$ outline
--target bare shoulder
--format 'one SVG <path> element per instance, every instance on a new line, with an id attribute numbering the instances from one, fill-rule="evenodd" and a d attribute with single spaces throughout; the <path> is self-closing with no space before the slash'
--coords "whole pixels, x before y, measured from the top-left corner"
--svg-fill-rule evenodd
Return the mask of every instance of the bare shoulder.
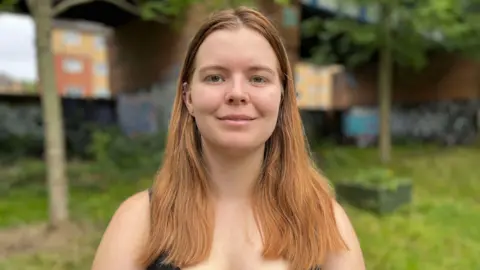
<path id="1" fill-rule="evenodd" d="M 337 225 L 339 231 L 349 250 L 338 254 L 330 254 L 327 259 L 327 261 L 322 270 L 365 270 L 365 265 L 360 245 L 357 236 L 350 220 L 347 214 L 343 208 L 338 202 L 334 201 L 334 212 Z"/>
<path id="2" fill-rule="evenodd" d="M 354 230 L 350 220 L 347 214 L 342 206 L 336 201 L 334 201 L 333 205 L 335 217 L 338 229 L 344 238 L 347 237 L 351 237 L 350 233 L 354 233 Z"/>
<path id="3" fill-rule="evenodd" d="M 133 195 L 124 201 L 119 207 L 113 216 L 103 236 L 99 246 L 93 263 L 92 270 L 114 269 L 125 270 L 137 270 L 142 268 L 136 263 L 139 253 L 147 239 L 150 225 L 149 196 L 147 190 Z"/>
<path id="4" fill-rule="evenodd" d="M 138 222 L 140 218 L 149 218 L 149 211 L 150 207 L 149 196 L 148 191 L 144 190 L 146 191 L 139 192 L 126 199 L 124 202 L 122 202 L 112 218 L 110 225 L 115 222 L 116 223 L 120 223 L 114 221 L 134 222 Z M 140 220 L 141 221 L 148 221 L 146 220 Z"/>

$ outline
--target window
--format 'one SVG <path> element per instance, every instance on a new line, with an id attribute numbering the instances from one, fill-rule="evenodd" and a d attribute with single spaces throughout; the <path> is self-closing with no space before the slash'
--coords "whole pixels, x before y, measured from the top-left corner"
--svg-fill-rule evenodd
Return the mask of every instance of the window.
<path id="1" fill-rule="evenodd" d="M 63 35 L 63 42 L 68 45 L 79 45 L 81 42 L 81 35 L 78 33 L 74 31 L 65 31 Z"/>
<path id="2" fill-rule="evenodd" d="M 67 58 L 62 60 L 62 68 L 65 73 L 70 73 L 74 74 L 77 73 L 81 73 L 83 70 L 83 63 L 80 61 L 76 59 L 72 58 Z"/>
<path id="3" fill-rule="evenodd" d="M 65 95 L 69 97 L 82 97 L 84 93 L 84 88 L 81 86 L 74 85 L 70 85 L 66 87 L 65 91 Z"/>
<path id="4" fill-rule="evenodd" d="M 106 76 L 108 73 L 108 69 L 106 65 L 102 63 L 97 63 L 99 64 L 95 64 L 95 71 L 94 69 L 95 75 L 102 76 Z"/>
<path id="5" fill-rule="evenodd" d="M 106 45 L 105 38 L 102 36 L 97 36 L 97 38 L 96 36 L 94 40 L 95 44 L 95 48 L 98 50 L 102 50 L 105 49 Z"/>

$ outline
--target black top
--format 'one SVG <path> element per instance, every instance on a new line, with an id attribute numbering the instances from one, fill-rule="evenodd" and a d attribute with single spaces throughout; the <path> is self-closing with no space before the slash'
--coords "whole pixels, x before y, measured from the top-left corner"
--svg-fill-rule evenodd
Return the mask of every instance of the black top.
<path id="1" fill-rule="evenodd" d="M 180 268 L 169 264 L 163 264 L 164 256 L 162 255 L 154 262 L 149 266 L 148 266 L 147 270 L 180 270 Z"/>
<path id="2" fill-rule="evenodd" d="M 180 268 L 173 265 L 163 263 L 165 256 L 166 255 L 161 255 L 149 266 L 148 267 L 146 270 L 180 270 Z M 152 192 L 151 189 L 148 190 L 149 196 L 150 200 Z M 311 270 L 321 270 L 321 267 L 315 267 L 315 268 Z"/>

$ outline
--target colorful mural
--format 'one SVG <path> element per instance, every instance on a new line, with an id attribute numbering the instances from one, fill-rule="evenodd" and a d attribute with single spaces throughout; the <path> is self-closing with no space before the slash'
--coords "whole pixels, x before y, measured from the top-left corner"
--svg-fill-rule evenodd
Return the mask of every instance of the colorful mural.
<path id="1" fill-rule="evenodd" d="M 448 145 L 467 144 L 474 141 L 478 133 L 479 126 L 480 100 L 471 100 L 469 101 L 448 101 L 424 103 L 414 106 L 408 106 L 394 105 L 391 112 L 391 131 L 393 139 L 399 140 L 404 139 L 435 141 Z M 353 137 L 359 139 L 369 138 L 374 139 L 378 136 L 379 124 L 377 107 L 368 107 L 356 106 L 345 112 L 343 119 L 343 133 L 348 137 Z M 373 143 L 375 140 L 369 140 Z"/>

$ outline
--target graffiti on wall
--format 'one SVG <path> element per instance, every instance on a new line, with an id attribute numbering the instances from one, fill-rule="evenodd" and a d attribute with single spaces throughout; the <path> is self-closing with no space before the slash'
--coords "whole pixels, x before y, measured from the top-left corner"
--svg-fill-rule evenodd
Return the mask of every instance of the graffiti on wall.
<path id="1" fill-rule="evenodd" d="M 176 92 L 177 81 L 180 73 L 181 68 L 181 64 L 176 64 L 171 67 L 164 80 L 153 85 L 152 90 L 152 99 L 156 105 L 159 124 L 159 128 L 163 130 L 167 130 L 169 122 Z"/>
<path id="2" fill-rule="evenodd" d="M 437 140 L 449 144 L 461 144 L 470 142 L 476 136 L 477 130 L 476 117 L 477 119 L 477 113 L 480 109 L 480 101 L 445 101 L 441 102 L 429 103 L 414 107 L 408 108 L 397 107 L 392 110 L 391 127 L 393 136 L 398 137 L 408 137 Z"/>
<path id="3" fill-rule="evenodd" d="M 177 80 L 180 70 L 180 65 L 173 65 L 165 78 L 161 81 L 154 84 L 148 89 L 140 89 L 131 93 L 119 95 L 117 104 L 118 120 L 121 129 L 128 135 L 144 133 L 151 134 L 167 129 L 176 92 L 176 86 Z"/>
<path id="4" fill-rule="evenodd" d="M 158 130 L 157 125 L 157 119 L 156 110 L 150 93 L 136 93 L 134 94 L 122 94 L 118 96 L 117 103 L 117 112 L 119 121 L 118 122 L 124 134 L 131 136 L 137 134 L 149 134 L 154 133 Z"/>
<path id="5" fill-rule="evenodd" d="M 391 131 L 393 139 L 406 139 L 429 140 L 439 141 L 448 145 L 468 143 L 473 140 L 477 133 L 477 115 L 480 108 L 480 101 L 445 101 L 428 103 L 415 106 L 393 106 L 391 113 Z M 378 135 L 378 109 L 370 107 L 358 107 L 352 109 L 345 114 L 344 121 L 344 134 L 351 137 L 355 137 L 359 138 Z"/>
<path id="6" fill-rule="evenodd" d="M 12 136 L 19 137 L 30 137 L 36 139 L 43 139 L 43 131 L 41 114 L 41 110 L 40 106 L 36 106 L 33 104 L 28 104 L 16 106 L 13 106 L 9 104 L 0 104 L 0 138 L 4 139 Z"/>

